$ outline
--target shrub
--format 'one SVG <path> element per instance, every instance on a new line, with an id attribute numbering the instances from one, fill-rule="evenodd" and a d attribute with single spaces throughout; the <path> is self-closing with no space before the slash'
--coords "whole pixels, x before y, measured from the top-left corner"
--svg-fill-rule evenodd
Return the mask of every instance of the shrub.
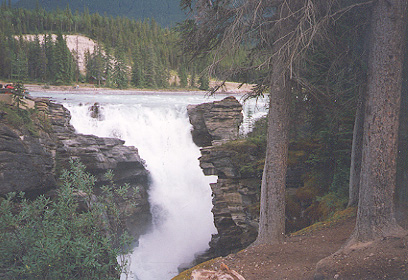
<path id="1" fill-rule="evenodd" d="M 24 194 L 9 193 L 0 203 L 0 279 L 119 279 L 120 275 L 127 265 L 125 261 L 118 263 L 118 256 L 127 254 L 131 240 L 120 225 L 121 221 L 120 217 L 121 213 L 113 198 L 119 194 L 112 187 L 105 187 L 102 196 L 95 197 L 94 186 L 95 179 L 85 171 L 84 165 L 77 161 L 71 161 L 71 169 L 62 174 L 62 185 L 58 190 L 58 195 L 52 199 L 43 195 L 31 201 L 25 198 Z M 122 188 L 118 188 L 123 193 L 127 191 Z"/>

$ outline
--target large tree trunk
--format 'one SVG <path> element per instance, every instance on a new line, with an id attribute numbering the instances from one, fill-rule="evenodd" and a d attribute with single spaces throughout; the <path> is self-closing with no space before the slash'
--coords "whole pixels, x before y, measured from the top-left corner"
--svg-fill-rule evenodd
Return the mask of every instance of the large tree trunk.
<path id="1" fill-rule="evenodd" d="M 398 140 L 398 148 L 397 171 L 396 194 L 396 218 L 398 223 L 405 228 L 408 229 L 408 47 L 405 50 L 404 66 L 403 75 L 401 101 L 400 120 Z"/>
<path id="2" fill-rule="evenodd" d="M 263 173 L 261 191 L 260 214 L 259 231 L 256 244 L 265 243 L 271 244 L 282 242 L 285 234 L 285 194 L 287 165 L 289 137 L 290 88 L 288 84 L 288 78 L 284 75 L 277 78 L 271 88 L 268 117 L 267 142 L 267 146 L 265 164 Z"/>
<path id="3" fill-rule="evenodd" d="M 357 104 L 355 120 L 353 132 L 353 138 L 351 156 L 350 174 L 349 187 L 349 196 L 348 207 L 357 206 L 358 202 L 360 183 L 361 168 L 362 154 L 363 132 L 364 124 L 364 118 L 365 98 L 363 93 L 361 93 Z"/>
<path id="4" fill-rule="evenodd" d="M 269 98 L 269 104 L 267 134 L 267 140 L 266 155 L 261 187 L 260 212 L 260 217 L 258 235 L 255 244 L 269 244 L 280 243 L 283 241 L 285 232 L 285 207 L 286 179 L 289 141 L 290 112 L 291 89 L 290 89 L 288 73 L 288 58 L 285 53 L 281 54 L 281 51 L 290 39 L 288 35 L 295 27 L 295 22 L 293 18 L 292 9 L 296 10 L 297 5 L 302 1 L 294 1 L 289 4 L 283 0 L 278 7 L 276 14 L 279 15 L 277 38 L 274 43 L 272 48 L 274 55 L 271 62 L 272 71 L 270 79 L 271 83 Z"/>
<path id="5" fill-rule="evenodd" d="M 368 71 L 367 96 L 365 114 L 360 192 L 356 225 L 352 240 L 364 242 L 392 234 L 401 229 L 398 225 L 394 216 L 394 196 L 396 176 L 397 145 L 402 75 L 404 53 L 405 23 L 407 4 L 407 0 L 379 0 L 374 3 L 371 25 L 371 36 Z"/>

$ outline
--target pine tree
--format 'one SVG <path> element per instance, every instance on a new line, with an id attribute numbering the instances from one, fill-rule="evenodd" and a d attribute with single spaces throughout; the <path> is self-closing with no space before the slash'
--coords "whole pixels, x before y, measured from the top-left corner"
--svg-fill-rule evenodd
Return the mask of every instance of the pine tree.
<path id="1" fill-rule="evenodd" d="M 196 87 L 196 76 L 195 67 L 193 66 L 191 70 L 190 83 L 190 87 Z"/>
<path id="2" fill-rule="evenodd" d="M 128 71 L 127 66 L 125 61 L 124 52 L 121 50 L 117 50 L 115 59 L 116 59 L 113 71 L 113 83 L 117 88 L 122 89 L 127 88 L 128 86 Z"/>
<path id="3" fill-rule="evenodd" d="M 137 87 L 142 88 L 145 86 L 144 77 L 144 67 L 142 59 L 141 52 L 139 48 L 136 48 L 136 49 L 133 56 L 133 60 L 132 71 L 131 82 L 133 86 Z"/>
<path id="4" fill-rule="evenodd" d="M 54 54 L 55 64 L 55 84 L 67 84 L 72 82 L 73 76 L 73 60 L 72 55 L 66 44 L 66 42 L 61 32 L 58 32 L 55 44 L 55 50 Z"/>
<path id="5" fill-rule="evenodd" d="M 93 53 L 91 56 L 91 63 L 90 76 L 94 77 L 97 81 L 99 87 L 100 86 L 104 78 L 105 66 L 105 62 L 106 60 L 103 54 L 101 47 L 98 45 L 96 45 Z"/>
<path id="6" fill-rule="evenodd" d="M 104 74 L 106 81 L 105 80 L 105 85 L 109 87 L 113 86 L 113 67 L 112 65 L 113 57 L 112 57 L 110 48 L 106 48 L 105 51 L 105 69 Z"/>
<path id="7" fill-rule="evenodd" d="M 209 90 L 209 78 L 207 74 L 204 74 L 200 76 L 199 79 L 198 84 L 199 82 L 199 89 L 202 90 Z"/>
<path id="8" fill-rule="evenodd" d="M 47 34 L 44 39 L 44 48 L 46 59 L 46 76 L 48 81 L 50 81 L 54 79 L 55 68 L 54 49 L 54 45 L 53 41 L 52 36 L 51 34 Z"/>
<path id="9" fill-rule="evenodd" d="M 154 88 L 157 87 L 156 78 L 157 72 L 156 74 L 157 64 L 157 59 L 156 54 L 152 45 L 151 44 L 148 48 L 147 57 L 147 61 L 145 69 L 145 72 L 146 86 L 150 88 Z"/>
<path id="10" fill-rule="evenodd" d="M 186 88 L 188 84 L 188 80 L 187 73 L 185 66 L 184 65 L 179 68 L 178 74 L 180 81 L 180 87 L 185 88 Z"/>
<path id="11" fill-rule="evenodd" d="M 11 78 L 20 81 L 27 79 L 28 75 L 28 59 L 25 50 L 18 48 L 17 52 L 13 55 L 12 66 Z"/>
<path id="12" fill-rule="evenodd" d="M 33 41 L 28 44 L 29 45 L 28 56 L 28 70 L 30 78 L 35 79 L 41 79 L 43 67 L 44 59 L 43 54 L 42 56 L 43 50 L 38 35 L 36 35 Z"/>

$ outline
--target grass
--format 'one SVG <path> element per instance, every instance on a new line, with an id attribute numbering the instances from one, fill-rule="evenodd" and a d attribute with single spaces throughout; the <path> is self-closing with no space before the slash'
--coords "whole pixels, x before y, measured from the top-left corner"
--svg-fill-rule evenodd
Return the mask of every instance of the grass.
<path id="1" fill-rule="evenodd" d="M 302 229 L 298 231 L 291 234 L 291 236 L 296 236 L 303 235 L 318 231 L 325 228 L 329 228 L 334 226 L 340 222 L 341 222 L 353 217 L 356 217 L 357 208 L 355 207 L 350 207 L 343 210 L 335 212 L 331 217 L 323 221 L 319 222 L 317 222 L 308 227 Z"/>
<path id="2" fill-rule="evenodd" d="M 203 269 L 214 270 L 213 264 L 217 262 L 220 258 L 215 258 L 197 265 L 198 266 L 194 266 L 194 267 L 184 271 L 178 275 L 171 279 L 172 280 L 189 280 L 191 276 L 192 271 L 196 270 L 197 269 Z"/>

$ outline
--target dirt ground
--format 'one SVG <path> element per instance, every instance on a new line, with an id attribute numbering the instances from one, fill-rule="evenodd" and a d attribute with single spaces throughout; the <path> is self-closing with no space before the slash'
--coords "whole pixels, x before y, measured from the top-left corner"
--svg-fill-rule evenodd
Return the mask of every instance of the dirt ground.
<path id="1" fill-rule="evenodd" d="M 324 228 L 312 233 L 299 236 L 288 237 L 284 244 L 271 246 L 263 245 L 249 248 L 223 258 L 219 258 L 211 265 L 210 269 L 218 269 L 221 263 L 225 263 L 229 268 L 238 272 L 248 280 L 313 280 L 329 279 L 362 280 L 385 279 L 401 280 L 408 279 L 408 235 L 402 238 L 388 238 L 351 252 L 347 256 L 340 254 L 330 258 L 324 267 L 316 275 L 316 264 L 322 259 L 331 255 L 339 250 L 345 244 L 353 230 L 356 218 L 348 218 L 329 228 Z"/>

